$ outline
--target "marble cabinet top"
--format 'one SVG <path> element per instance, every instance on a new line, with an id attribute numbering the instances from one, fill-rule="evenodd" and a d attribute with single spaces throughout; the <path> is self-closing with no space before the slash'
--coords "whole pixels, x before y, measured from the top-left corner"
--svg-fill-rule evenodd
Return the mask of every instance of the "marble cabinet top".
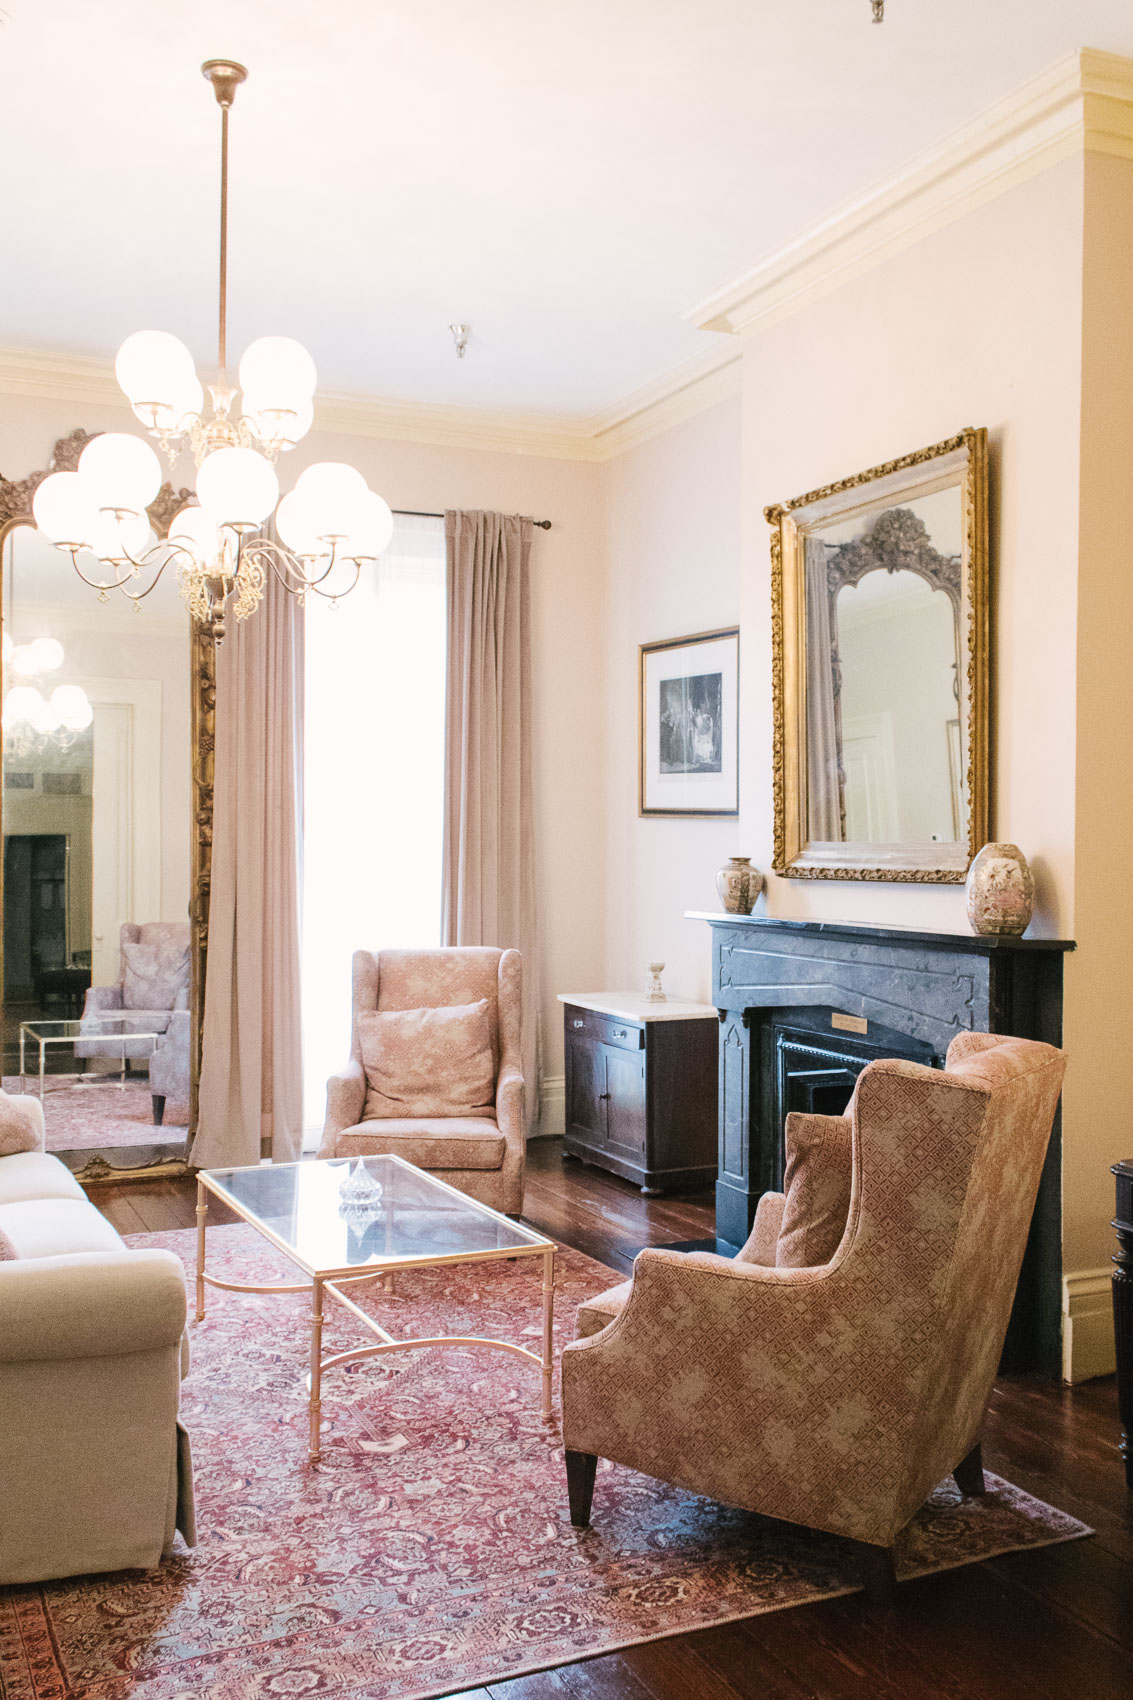
<path id="1" fill-rule="evenodd" d="M 559 993 L 557 1001 L 635 1023 L 661 1021 L 718 1019 L 717 1007 L 686 1000 L 671 998 L 662 1003 L 650 1002 L 641 993 L 600 991 L 579 993 Z"/>

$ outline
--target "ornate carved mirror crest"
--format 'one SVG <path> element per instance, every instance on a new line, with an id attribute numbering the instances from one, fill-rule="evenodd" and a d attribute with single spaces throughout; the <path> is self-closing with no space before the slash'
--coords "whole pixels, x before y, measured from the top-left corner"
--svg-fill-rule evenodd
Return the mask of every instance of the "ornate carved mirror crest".
<path id="1" fill-rule="evenodd" d="M 772 532 L 775 872 L 794 878 L 963 883 L 971 857 L 987 838 L 989 788 L 987 455 L 985 431 L 966 430 L 949 440 L 765 510 Z"/>

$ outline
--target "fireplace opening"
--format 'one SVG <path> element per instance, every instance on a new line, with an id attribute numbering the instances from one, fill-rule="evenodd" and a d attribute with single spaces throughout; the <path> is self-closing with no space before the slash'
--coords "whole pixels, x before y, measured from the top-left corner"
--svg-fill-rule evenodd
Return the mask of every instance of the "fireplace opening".
<path id="1" fill-rule="evenodd" d="M 760 1102 L 756 1159 L 761 1191 L 782 1189 L 785 1155 L 784 1132 L 787 1115 L 793 1111 L 842 1116 L 848 1105 L 859 1074 L 871 1062 L 881 1058 L 895 1058 L 940 1068 L 944 1060 L 931 1046 L 896 1030 L 823 1007 L 752 1011 L 748 1016 L 749 1026 L 758 1028 Z"/>

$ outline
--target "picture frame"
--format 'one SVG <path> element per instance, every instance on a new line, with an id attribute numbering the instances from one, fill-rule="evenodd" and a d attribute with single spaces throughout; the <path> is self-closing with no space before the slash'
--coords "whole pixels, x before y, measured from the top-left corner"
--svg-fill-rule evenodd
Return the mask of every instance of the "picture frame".
<path id="1" fill-rule="evenodd" d="M 739 627 L 735 626 L 639 645 L 639 815 L 643 817 L 729 818 L 739 814 Z"/>

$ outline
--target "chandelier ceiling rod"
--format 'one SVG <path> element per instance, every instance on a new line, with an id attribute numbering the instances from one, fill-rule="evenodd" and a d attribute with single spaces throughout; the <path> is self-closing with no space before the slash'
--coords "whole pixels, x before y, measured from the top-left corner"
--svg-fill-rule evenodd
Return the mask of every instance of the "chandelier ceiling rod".
<path id="1" fill-rule="evenodd" d="M 226 368 L 227 263 L 229 113 L 235 97 L 236 88 L 247 79 L 247 68 L 235 62 L 224 60 L 208 60 L 201 66 L 202 73 L 212 85 L 217 102 L 221 109 L 221 166 L 220 199 L 218 355 L 218 380 L 221 385 L 225 384 Z"/>

